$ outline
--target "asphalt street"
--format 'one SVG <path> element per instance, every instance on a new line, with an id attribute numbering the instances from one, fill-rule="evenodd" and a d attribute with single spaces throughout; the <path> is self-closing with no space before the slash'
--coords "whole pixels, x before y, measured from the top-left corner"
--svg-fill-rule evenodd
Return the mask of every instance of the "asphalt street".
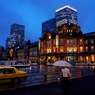
<path id="1" fill-rule="evenodd" d="M 63 94 L 64 92 L 64 91 L 62 87 L 57 87 L 56 82 L 53 82 L 53 83 L 38 85 L 26 87 L 16 89 L 12 90 L 0 91 L 0 95 L 65 95 Z M 73 79 L 71 79 L 72 86 L 69 88 L 69 94 L 67 95 L 95 95 L 95 75 L 91 75 L 93 76 L 89 76 Z"/>

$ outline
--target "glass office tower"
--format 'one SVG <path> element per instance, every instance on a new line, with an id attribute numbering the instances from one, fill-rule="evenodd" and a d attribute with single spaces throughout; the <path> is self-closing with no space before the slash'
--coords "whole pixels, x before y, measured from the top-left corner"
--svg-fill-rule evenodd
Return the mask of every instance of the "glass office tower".
<path id="1" fill-rule="evenodd" d="M 48 32 L 55 33 L 55 18 L 54 18 L 52 19 L 51 19 L 42 23 L 42 39 L 44 36 L 45 32 L 50 31 Z"/>
<path id="2" fill-rule="evenodd" d="M 10 38 L 7 38 L 6 41 L 6 49 L 11 47 Z"/>
<path id="3" fill-rule="evenodd" d="M 25 26 L 16 24 L 12 24 L 14 25 L 11 25 L 10 41 L 12 47 L 13 47 L 18 44 L 22 45 L 20 46 L 24 45 L 24 32 Z"/>
<path id="4" fill-rule="evenodd" d="M 55 14 L 56 23 L 56 27 L 60 26 L 61 25 L 66 24 L 68 22 L 73 24 L 77 24 L 77 10 L 74 8 L 68 5 L 66 5 L 60 8 L 56 9 Z"/>

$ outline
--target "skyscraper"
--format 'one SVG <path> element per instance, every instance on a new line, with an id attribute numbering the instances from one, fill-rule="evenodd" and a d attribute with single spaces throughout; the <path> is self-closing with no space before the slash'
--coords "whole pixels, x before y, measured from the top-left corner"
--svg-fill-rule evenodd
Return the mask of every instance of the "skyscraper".
<path id="1" fill-rule="evenodd" d="M 6 49 L 11 47 L 10 38 L 7 38 L 6 43 Z"/>
<path id="2" fill-rule="evenodd" d="M 68 5 L 66 5 L 60 8 L 56 9 L 55 14 L 56 23 L 56 27 L 58 27 L 58 26 L 66 24 L 68 22 L 73 24 L 77 24 L 77 10 L 74 8 Z"/>
<path id="3" fill-rule="evenodd" d="M 66 5 L 62 7 L 55 10 L 55 18 L 49 20 L 42 23 L 42 38 L 43 38 L 45 33 L 48 31 L 51 33 L 56 33 L 56 30 L 58 26 L 63 25 L 68 23 L 68 22 L 75 25 L 77 24 L 77 10 L 74 8 L 68 5 Z"/>
<path id="4" fill-rule="evenodd" d="M 25 26 L 16 24 L 12 24 L 14 25 L 11 25 L 11 29 L 10 38 L 11 47 L 12 45 L 13 47 L 17 44 L 20 44 L 21 46 L 24 45 L 24 32 Z"/>
<path id="5" fill-rule="evenodd" d="M 52 19 L 51 19 L 42 23 L 42 37 L 44 37 L 45 32 L 50 31 L 48 32 L 55 33 L 55 18 L 54 18 Z"/>

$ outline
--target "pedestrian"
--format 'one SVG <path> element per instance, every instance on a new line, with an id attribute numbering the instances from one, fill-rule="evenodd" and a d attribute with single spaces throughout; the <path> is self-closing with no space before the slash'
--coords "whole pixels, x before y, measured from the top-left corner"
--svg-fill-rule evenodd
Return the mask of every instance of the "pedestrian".
<path id="1" fill-rule="evenodd" d="M 64 92 L 65 95 L 67 95 L 69 90 L 70 80 L 70 74 L 71 76 L 69 69 L 64 66 L 63 66 L 61 70 L 62 77 L 62 81 Z"/>

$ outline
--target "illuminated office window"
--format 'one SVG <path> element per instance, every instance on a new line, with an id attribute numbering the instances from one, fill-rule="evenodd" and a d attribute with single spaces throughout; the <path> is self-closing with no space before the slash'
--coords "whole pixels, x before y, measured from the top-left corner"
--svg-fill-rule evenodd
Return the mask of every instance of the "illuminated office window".
<path id="1" fill-rule="evenodd" d="M 85 40 L 85 44 L 88 44 L 88 40 Z"/>
<path id="2" fill-rule="evenodd" d="M 93 53 L 94 50 L 94 46 L 91 46 L 91 50 Z"/>
<path id="3" fill-rule="evenodd" d="M 67 32 L 68 34 L 68 29 Z"/>
<path id="4" fill-rule="evenodd" d="M 83 39 L 80 39 L 80 44 L 83 44 Z"/>
<path id="5" fill-rule="evenodd" d="M 70 26 L 70 23 L 69 24 Z"/>
<path id="6" fill-rule="evenodd" d="M 69 32 L 70 34 L 70 29 Z"/>
<path id="7" fill-rule="evenodd" d="M 56 52 L 56 47 L 53 47 L 53 52 Z"/>
<path id="8" fill-rule="evenodd" d="M 78 50 L 76 49 L 75 51 L 75 48 L 71 47 L 67 47 L 67 53 L 74 53 L 74 52 Z"/>
<path id="9" fill-rule="evenodd" d="M 80 52 L 83 52 L 83 48 L 84 47 L 80 46 Z"/>
<path id="10" fill-rule="evenodd" d="M 69 40 L 67 40 L 67 45 L 69 45 Z"/>
<path id="11" fill-rule="evenodd" d="M 92 45 L 94 43 L 94 39 L 91 39 L 90 42 Z"/>
<path id="12" fill-rule="evenodd" d="M 88 56 L 86 56 L 86 61 L 88 61 Z"/>
<path id="13" fill-rule="evenodd" d="M 63 46 L 60 46 L 60 52 L 63 52 Z"/>
<path id="14" fill-rule="evenodd" d="M 69 53 L 69 47 L 67 47 L 67 53 Z"/>
<path id="15" fill-rule="evenodd" d="M 73 44 L 73 40 L 70 40 L 71 44 L 72 46 Z"/>
<path id="16" fill-rule="evenodd" d="M 47 49 L 47 53 L 51 53 L 51 49 Z"/>
<path id="17" fill-rule="evenodd" d="M 70 31 L 73 32 L 73 30 Z"/>
<path id="18" fill-rule="evenodd" d="M 91 61 L 94 61 L 94 55 L 91 55 Z"/>
<path id="19" fill-rule="evenodd" d="M 76 47 L 72 50 L 75 52 L 77 52 L 77 47 Z"/>
<path id="20" fill-rule="evenodd" d="M 80 62 L 84 61 L 83 60 L 83 57 L 81 55 L 80 57 Z"/>
<path id="21" fill-rule="evenodd" d="M 54 39 L 53 41 L 53 45 L 55 45 L 56 41 Z"/>
<path id="22" fill-rule="evenodd" d="M 88 52 L 88 47 L 86 47 L 86 52 Z"/>
<path id="23" fill-rule="evenodd" d="M 62 46 L 63 43 L 63 39 L 60 39 L 60 43 Z"/>

